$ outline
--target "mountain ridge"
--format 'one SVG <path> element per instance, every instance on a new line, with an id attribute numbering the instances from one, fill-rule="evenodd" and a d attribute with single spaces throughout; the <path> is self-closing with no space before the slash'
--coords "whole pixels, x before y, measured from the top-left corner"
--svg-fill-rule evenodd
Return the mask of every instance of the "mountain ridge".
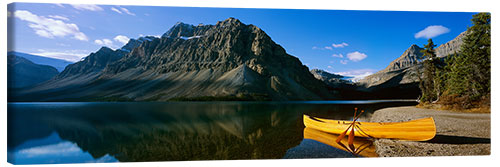
<path id="1" fill-rule="evenodd" d="M 73 63 L 65 60 L 52 58 L 42 56 L 31 54 L 20 52 L 14 51 L 11 51 L 7 52 L 7 55 L 16 55 L 16 56 L 25 58 L 36 64 L 44 65 L 48 65 L 53 67 L 57 69 L 59 71 L 57 72 L 62 72 L 66 66 Z"/>
<path id="2" fill-rule="evenodd" d="M 59 73 L 56 68 L 48 65 L 43 65 L 37 64 L 25 58 L 20 56 L 16 56 L 15 54 L 8 54 L 7 61 L 7 71 L 8 69 L 7 78 L 7 86 L 10 90 L 10 88 L 20 88 L 35 85 L 41 83 L 50 79 Z"/>
<path id="3" fill-rule="evenodd" d="M 418 81 L 419 82 L 418 76 L 423 72 L 423 67 L 421 63 L 424 59 L 423 54 L 419 51 L 424 50 L 417 45 L 413 44 L 399 57 L 390 63 L 386 68 L 366 77 L 359 81 L 359 90 L 366 91 L 376 91 L 387 90 L 403 92 L 402 91 L 412 92 L 413 95 L 405 97 L 408 97 L 418 98 L 419 93 Z M 436 54 L 439 58 L 443 59 L 452 54 L 460 53 L 460 49 L 463 39 L 467 34 L 465 30 L 453 39 L 441 45 L 435 49 Z"/>
<path id="4" fill-rule="evenodd" d="M 21 93 L 20 99 L 27 100 L 38 100 L 33 98 L 23 99 L 29 94 L 33 95 L 43 101 L 78 99 L 111 99 L 139 101 L 164 101 L 178 97 L 192 98 L 208 96 L 217 97 L 231 96 L 240 97 L 250 97 L 246 99 L 291 100 L 318 100 L 335 98 L 324 83 L 314 78 L 307 67 L 302 64 L 299 59 L 288 54 L 282 47 L 277 44 L 261 29 L 253 25 L 247 25 L 234 18 L 230 18 L 213 25 L 201 25 L 195 26 L 182 23 L 176 24 L 160 38 L 146 40 L 126 54 L 121 55 L 121 58 L 103 63 L 92 63 L 91 58 L 102 52 L 109 56 L 118 51 L 101 50 L 88 56 L 82 63 L 91 70 L 79 71 L 75 74 L 86 74 L 84 75 L 64 75 L 46 84 Z"/>

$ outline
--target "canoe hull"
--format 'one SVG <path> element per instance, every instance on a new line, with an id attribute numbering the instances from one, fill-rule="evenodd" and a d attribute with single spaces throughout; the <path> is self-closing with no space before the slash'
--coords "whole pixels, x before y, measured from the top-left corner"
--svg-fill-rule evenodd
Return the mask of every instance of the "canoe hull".
<path id="1" fill-rule="evenodd" d="M 415 141 L 424 141 L 432 139 L 436 133 L 436 129 L 434 121 L 432 117 L 403 122 L 376 123 L 368 122 L 356 122 L 354 132 L 355 136 L 359 137 L 382 138 Z M 309 128 L 311 128 L 330 133 L 336 134 L 340 134 L 344 132 L 349 126 L 353 122 L 349 121 L 333 120 L 317 118 L 304 115 L 303 117 L 304 125 Z M 351 128 L 345 133 L 349 135 Z"/>

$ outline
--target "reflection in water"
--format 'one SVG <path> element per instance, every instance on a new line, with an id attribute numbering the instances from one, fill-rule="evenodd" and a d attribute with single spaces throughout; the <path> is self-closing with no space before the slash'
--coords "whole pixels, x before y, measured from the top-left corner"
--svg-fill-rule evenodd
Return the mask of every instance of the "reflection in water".
<path id="1" fill-rule="evenodd" d="M 94 158 L 87 152 L 82 151 L 77 145 L 71 142 L 62 140 L 58 135 L 58 134 L 54 132 L 49 136 L 45 138 L 40 139 L 36 139 L 25 142 L 21 145 L 18 146 L 13 149 L 9 149 L 8 153 L 9 161 L 15 164 L 46 164 L 63 163 L 86 162 L 118 162 L 115 158 L 106 154 L 106 155 L 99 158 Z"/>
<path id="2" fill-rule="evenodd" d="M 206 160 L 249 159 L 271 159 L 291 157 L 291 147 L 297 152 L 301 152 L 301 147 L 295 146 L 314 143 L 309 140 L 304 139 L 304 126 L 302 122 L 302 114 L 326 118 L 341 119 L 351 119 L 353 107 L 362 108 L 369 112 L 382 107 L 409 104 L 409 103 L 347 104 L 323 104 L 260 102 L 186 102 L 164 103 L 8 103 L 8 161 L 17 164 L 94 162 L 98 161 L 109 162 L 117 161 L 128 162 L 142 161 Z M 55 154 L 66 155 L 64 151 L 74 153 L 74 158 L 67 161 L 54 161 L 59 157 Z M 321 155 L 322 149 L 312 150 L 311 155 Z M 33 152 L 47 155 L 30 159 Z M 330 155 L 322 157 L 336 157 Z"/>
<path id="3" fill-rule="evenodd" d="M 304 127 L 304 139 L 311 139 L 331 146 L 351 153 L 355 156 L 372 157 L 378 157 L 378 153 L 377 155 L 375 151 L 375 146 L 374 146 L 372 141 L 365 138 L 362 138 L 358 137 L 354 138 L 353 148 L 348 147 L 348 136 L 345 136 L 338 144 L 336 141 L 337 137 L 339 137 L 339 135 L 329 133 L 306 127 L 305 129 Z"/>

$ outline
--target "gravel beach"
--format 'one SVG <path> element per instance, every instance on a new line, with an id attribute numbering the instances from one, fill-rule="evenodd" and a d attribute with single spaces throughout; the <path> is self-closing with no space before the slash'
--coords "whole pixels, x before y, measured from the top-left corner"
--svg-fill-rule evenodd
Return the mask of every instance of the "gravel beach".
<path id="1" fill-rule="evenodd" d="M 397 157 L 420 156 L 448 156 L 471 155 L 490 155 L 491 149 L 491 134 L 490 113 L 465 113 L 440 110 L 416 108 L 417 107 L 395 107 L 382 109 L 375 111 L 371 118 L 371 122 L 395 122 L 406 121 L 420 118 L 433 117 L 435 121 L 437 132 L 435 137 L 431 140 L 422 142 L 410 141 L 402 141 L 386 139 L 378 139 L 374 142 L 378 155 L 382 157 Z"/>

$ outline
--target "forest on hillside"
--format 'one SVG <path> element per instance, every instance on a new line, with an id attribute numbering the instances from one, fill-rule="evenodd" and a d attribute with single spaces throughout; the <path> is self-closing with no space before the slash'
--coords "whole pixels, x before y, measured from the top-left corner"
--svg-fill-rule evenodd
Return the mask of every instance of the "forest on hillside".
<path id="1" fill-rule="evenodd" d="M 476 110 L 480 112 L 490 109 L 491 87 L 491 13 L 478 13 L 471 19 L 473 26 L 469 27 L 465 38 L 459 52 L 449 56 L 443 60 L 437 58 L 434 48 L 436 46 L 430 38 L 422 51 L 425 57 L 423 74 L 420 78 L 420 87 L 422 94 L 419 100 L 421 105 L 432 104 L 438 104 L 446 109 L 463 110 Z"/>

